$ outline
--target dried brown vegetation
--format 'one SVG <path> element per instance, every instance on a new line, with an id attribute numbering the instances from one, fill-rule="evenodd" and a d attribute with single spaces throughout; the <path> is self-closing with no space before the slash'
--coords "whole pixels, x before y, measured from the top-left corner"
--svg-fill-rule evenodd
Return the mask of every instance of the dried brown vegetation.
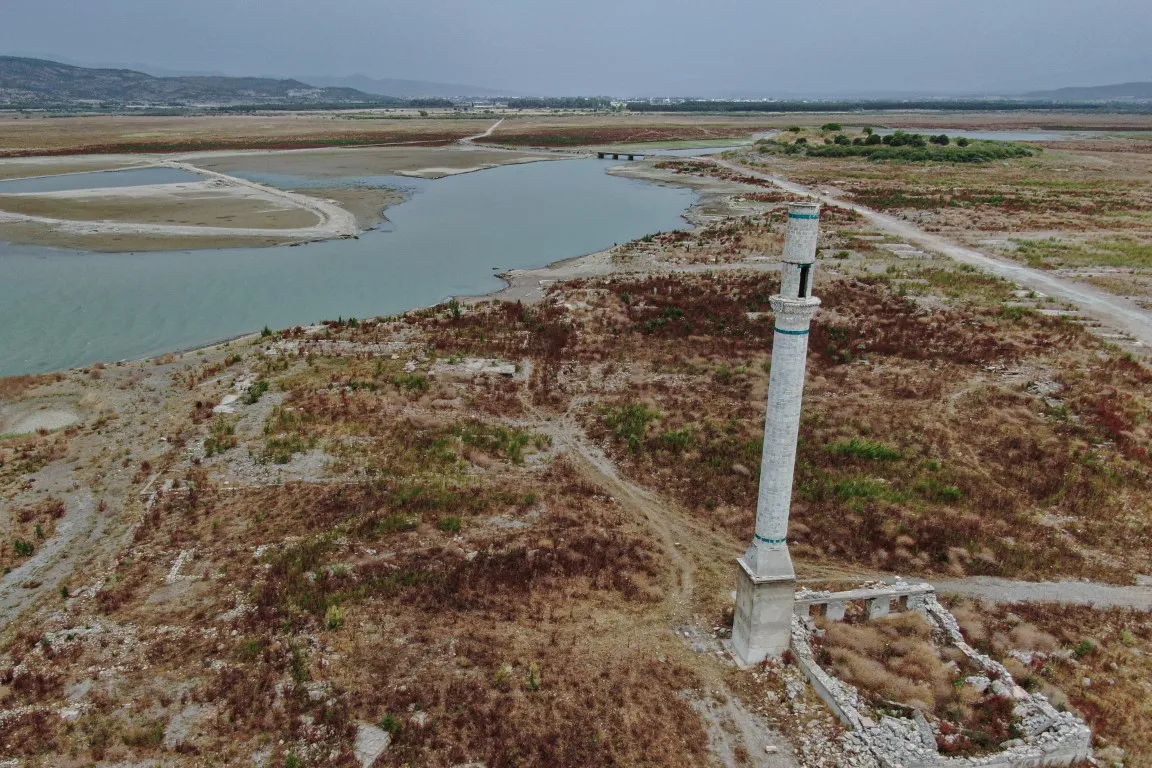
<path id="1" fill-rule="evenodd" d="M 1004 657 L 1010 672 L 1025 687 L 1043 692 L 1057 706 L 1074 710 L 1093 728 L 1096 750 L 1106 750 L 1112 762 L 1119 747 L 1125 766 L 1152 766 L 1152 617 L 1145 611 L 1036 603 L 991 607 L 959 603 L 954 607 L 965 635 L 975 647 Z"/>
<path id="2" fill-rule="evenodd" d="M 939 726 L 938 746 L 943 754 L 975 754 L 998 750 L 1001 743 L 1019 735 L 1013 714 L 1014 700 L 965 683 L 965 678 L 982 672 L 959 649 L 937 646 L 930 624 L 920 613 L 909 611 L 862 623 L 819 621 L 826 634 L 815 642 L 820 664 L 858 688 L 879 712 L 907 707 L 919 710 Z"/>

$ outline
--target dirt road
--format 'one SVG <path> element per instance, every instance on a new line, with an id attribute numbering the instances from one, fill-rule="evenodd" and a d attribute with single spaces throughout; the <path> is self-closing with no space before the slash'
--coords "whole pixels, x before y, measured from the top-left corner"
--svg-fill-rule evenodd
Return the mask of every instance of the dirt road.
<path id="1" fill-rule="evenodd" d="M 479 134 L 460 139 L 460 144 L 472 144 L 477 140 L 489 138 L 500 125 L 504 122 L 504 117 L 498 120 L 485 131 Z"/>
<path id="2" fill-rule="evenodd" d="M 1152 586 L 1120 586 L 1078 581 L 1044 582 L 1029 582 L 989 577 L 969 577 L 961 579 L 938 579 L 930 580 L 938 592 L 965 595 L 996 603 L 1045 602 L 1074 605 L 1093 605 L 1097 607 L 1125 607 L 1152 611 Z"/>
<path id="3" fill-rule="evenodd" d="M 910 223 L 811 189 L 776 176 L 759 172 L 739 164 L 717 158 L 701 158 L 731 170 L 770 182 L 787 191 L 858 212 L 879 229 L 920 247 L 980 268 L 1030 289 L 1073 304 L 1111 328 L 1129 335 L 1141 346 L 1152 346 L 1152 316 L 1128 300 L 1045 272 L 992 256 L 954 243 L 943 237 L 925 232 Z"/>

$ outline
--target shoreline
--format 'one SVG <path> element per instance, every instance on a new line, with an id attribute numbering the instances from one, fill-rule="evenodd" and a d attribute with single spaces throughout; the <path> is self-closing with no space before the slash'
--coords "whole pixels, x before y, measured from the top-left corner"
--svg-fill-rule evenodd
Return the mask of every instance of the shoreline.
<path id="1" fill-rule="evenodd" d="M 544 298 L 547 287 L 557 282 L 582 277 L 600 276 L 618 271 L 619 267 L 611 262 L 612 253 L 621 244 L 616 244 L 608 248 L 563 258 L 538 267 L 510 270 L 493 275 L 506 283 L 498 290 L 477 294 L 448 295 L 434 304 L 409 308 L 402 312 L 417 311 L 455 299 L 468 306 L 494 300 L 534 302 Z M 706 223 L 709 216 L 701 209 L 715 198 L 739 193 L 738 189 L 715 190 L 717 186 L 736 187 L 728 183 L 720 185 L 696 178 L 661 172 L 655 169 L 638 168 L 639 163 L 626 163 L 604 170 L 608 174 L 640 182 L 694 190 L 698 198 L 680 216 L 692 229 Z M 250 330 L 226 337 L 172 350 L 111 361 L 106 364 L 121 365 L 153 362 L 169 355 L 180 356 L 214 349 L 246 339 L 259 336 L 260 330 Z M 48 375 L 84 369 L 105 361 L 96 361 L 84 365 L 38 372 L 30 375 Z M 386 216 L 381 223 L 361 233 L 370 232 L 387 222 Z M 281 245 L 288 248 L 305 243 L 301 242 Z M 25 372 L 9 374 L 13 376 L 29 375 Z"/>

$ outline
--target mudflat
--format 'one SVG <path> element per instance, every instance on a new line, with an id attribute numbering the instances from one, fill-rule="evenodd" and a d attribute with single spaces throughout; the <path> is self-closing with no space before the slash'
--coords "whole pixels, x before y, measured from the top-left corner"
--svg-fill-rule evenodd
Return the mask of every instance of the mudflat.
<path id="1" fill-rule="evenodd" d="M 140 190 L 129 194 L 105 194 L 105 189 L 65 194 L 21 195 L 0 195 L 0 211 L 47 218 L 86 221 L 116 221 L 200 226 L 284 229 L 313 226 L 319 218 L 310 211 L 294 206 L 282 200 L 243 193 L 249 190 L 229 188 L 215 189 L 207 183 L 196 183 L 119 189 L 110 191 Z"/>
<path id="2" fill-rule="evenodd" d="M 349 177 L 400 174 L 418 175 L 428 178 L 437 178 L 459 172 L 479 170 L 505 164 L 535 161 L 548 158 L 530 153 L 452 146 L 440 147 L 343 148 L 285 152 L 209 153 L 188 158 L 198 166 L 223 173 L 248 172 L 299 175 L 314 179 L 336 179 Z"/>

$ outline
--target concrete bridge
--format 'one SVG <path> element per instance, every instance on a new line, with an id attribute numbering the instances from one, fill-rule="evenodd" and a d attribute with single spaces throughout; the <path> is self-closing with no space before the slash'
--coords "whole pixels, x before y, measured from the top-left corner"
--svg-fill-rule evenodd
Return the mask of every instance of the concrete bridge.
<path id="1" fill-rule="evenodd" d="M 598 159 L 605 159 L 609 158 L 615 160 L 625 158 L 630 161 L 637 160 L 643 160 L 645 156 L 644 154 L 629 152 L 620 152 L 598 151 L 596 152 Z"/>

